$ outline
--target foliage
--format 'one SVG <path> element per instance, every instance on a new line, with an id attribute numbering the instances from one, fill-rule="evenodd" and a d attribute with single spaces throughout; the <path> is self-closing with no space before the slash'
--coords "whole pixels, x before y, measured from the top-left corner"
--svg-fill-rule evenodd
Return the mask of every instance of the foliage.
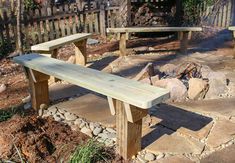
<path id="1" fill-rule="evenodd" d="M 6 121 L 12 117 L 16 114 L 18 114 L 22 116 L 24 116 L 23 106 L 19 105 L 19 106 L 12 107 L 7 109 L 1 109 L 0 112 L 0 122 Z"/>
<path id="2" fill-rule="evenodd" d="M 70 163 L 86 163 L 103 162 L 108 162 L 108 160 L 112 159 L 112 154 L 106 150 L 104 144 L 102 143 L 96 142 L 95 140 L 91 139 L 86 143 L 77 147 L 76 151 L 75 151 L 70 160 Z"/>
<path id="3" fill-rule="evenodd" d="M 201 19 L 200 16 L 199 10 L 202 5 L 209 6 L 213 4 L 216 0 L 184 0 L 183 2 L 184 18 L 184 25 L 192 25 L 199 24 Z"/>
<path id="4" fill-rule="evenodd" d="M 34 1 L 36 0 L 24 0 L 24 6 L 26 10 L 35 9 L 38 7 L 38 3 L 36 2 Z"/>
<path id="5" fill-rule="evenodd" d="M 8 54 L 13 51 L 12 47 L 13 46 L 9 43 L 4 39 L 5 40 L 0 39 L 0 59 Z"/>

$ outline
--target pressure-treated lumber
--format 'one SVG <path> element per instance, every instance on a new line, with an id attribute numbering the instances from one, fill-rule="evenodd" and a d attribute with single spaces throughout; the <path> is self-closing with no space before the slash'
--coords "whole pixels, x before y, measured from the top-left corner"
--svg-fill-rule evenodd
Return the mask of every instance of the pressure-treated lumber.
<path id="1" fill-rule="evenodd" d="M 40 109 L 40 105 L 44 104 L 48 106 L 49 104 L 49 99 L 48 82 L 49 76 L 34 70 L 26 68 L 26 71 L 28 75 L 29 82 L 31 94 L 32 104 L 32 108 L 36 109 L 34 110 L 38 110 Z"/>
<path id="2" fill-rule="evenodd" d="M 191 38 L 191 33 L 197 31 L 197 32 L 202 31 L 202 28 L 200 27 L 130 27 L 128 28 L 109 28 L 108 27 L 107 32 L 110 33 L 120 34 L 120 40 L 119 44 L 120 56 L 125 56 L 129 54 L 127 54 L 126 41 L 126 37 L 124 37 L 125 34 L 130 33 L 139 33 L 156 32 L 178 32 L 179 38 L 181 43 L 180 46 L 180 52 L 184 54 L 188 53 L 187 52 L 188 42 Z"/>
<path id="3" fill-rule="evenodd" d="M 235 26 L 232 26 L 228 28 L 229 30 L 234 31 L 235 31 Z"/>
<path id="4" fill-rule="evenodd" d="M 117 139 L 117 152 L 125 159 L 131 158 L 132 156 L 137 154 L 137 152 L 141 150 L 141 145 L 142 125 L 142 118 L 137 121 L 133 123 L 128 121 L 127 116 L 124 105 L 122 101 L 117 101 L 116 104 L 116 119 Z"/>
<path id="5" fill-rule="evenodd" d="M 31 45 L 31 50 L 34 51 L 51 51 L 67 44 L 68 44 L 81 41 L 82 40 L 89 39 L 87 38 L 91 37 L 91 34 L 87 33 L 78 33 L 80 34 L 76 34 L 64 37 L 50 41 L 39 44 L 32 46 Z"/>
<path id="6" fill-rule="evenodd" d="M 234 43 L 235 41 L 235 26 L 232 26 L 228 28 L 229 30 L 233 31 Z M 235 46 L 234 44 L 234 49 L 233 58 L 235 58 Z"/>
<path id="7" fill-rule="evenodd" d="M 36 54 L 30 54 L 13 58 L 14 61 L 24 66 L 29 77 L 29 81 L 31 89 L 32 105 L 34 109 L 38 110 L 42 104 L 49 105 L 48 84 L 49 75 L 66 81 L 101 94 L 107 96 L 111 112 L 112 115 L 116 115 L 117 141 L 117 151 L 124 159 L 128 159 L 137 154 L 141 149 L 142 120 L 147 114 L 148 110 L 147 109 L 169 98 L 169 91 L 164 89 L 152 86 L 118 76 L 95 70 L 78 65 L 71 64 L 55 59 Z"/>
<path id="8" fill-rule="evenodd" d="M 80 40 L 82 41 L 76 42 L 74 43 L 75 47 L 75 54 L 76 60 L 76 64 L 79 64 L 85 66 L 87 61 L 87 57 L 86 50 L 87 52 L 86 47 L 87 39 L 83 40 Z"/>
<path id="9" fill-rule="evenodd" d="M 25 55 L 13 58 L 13 60 L 18 63 L 24 66 L 37 71 L 48 75 L 53 76 L 59 79 L 67 81 L 71 83 L 82 87 L 110 97 L 144 109 L 147 109 L 163 101 L 164 100 L 169 98 L 169 91 L 164 89 L 152 86 L 135 81 L 127 79 L 114 75 L 77 65 L 70 64 L 56 59 L 50 58 L 36 54 L 28 54 L 30 55 Z"/>
<path id="10" fill-rule="evenodd" d="M 185 32 L 189 31 L 196 32 L 196 31 L 198 32 L 202 31 L 202 27 L 132 27 L 128 28 L 108 28 L 107 31 L 109 33 L 127 33 L 125 32 L 132 33 L 136 33 L 153 32 Z"/>

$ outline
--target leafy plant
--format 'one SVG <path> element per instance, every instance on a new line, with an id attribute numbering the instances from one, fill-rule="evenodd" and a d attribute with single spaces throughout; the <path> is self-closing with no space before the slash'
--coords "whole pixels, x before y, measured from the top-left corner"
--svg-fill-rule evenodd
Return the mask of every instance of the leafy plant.
<path id="1" fill-rule="evenodd" d="M 35 9 L 38 7 L 38 3 L 35 2 L 35 0 L 24 0 L 24 6 L 26 10 Z"/>
<path id="2" fill-rule="evenodd" d="M 25 113 L 24 112 L 22 106 L 16 106 L 8 109 L 4 109 L 0 110 L 0 122 L 6 121 L 16 114 L 18 114 L 22 116 L 24 116 Z"/>
<path id="3" fill-rule="evenodd" d="M 70 163 L 87 163 L 104 162 L 108 163 L 108 160 L 112 159 L 112 154 L 106 150 L 104 144 L 102 143 L 96 142 L 95 140 L 91 139 L 86 143 L 82 145 L 78 146 L 73 155 L 71 156 Z"/>
<path id="4" fill-rule="evenodd" d="M 192 25 L 199 24 L 199 23 L 201 20 L 200 13 L 199 11 L 203 5 L 202 4 L 206 5 L 204 6 L 209 6 L 213 4 L 215 0 L 184 0 L 183 2 L 184 18 L 184 25 Z"/>
<path id="5" fill-rule="evenodd" d="M 0 59 L 8 54 L 13 51 L 12 47 L 10 43 L 7 43 L 7 41 L 3 39 L 4 40 L 0 39 Z"/>

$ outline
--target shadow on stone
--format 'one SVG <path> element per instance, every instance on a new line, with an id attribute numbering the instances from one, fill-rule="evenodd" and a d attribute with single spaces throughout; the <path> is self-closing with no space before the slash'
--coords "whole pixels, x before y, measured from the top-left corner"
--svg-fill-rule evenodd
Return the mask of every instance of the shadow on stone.
<path id="1" fill-rule="evenodd" d="M 184 134 L 185 135 L 189 135 L 194 137 L 200 139 L 207 135 L 210 129 L 211 128 L 205 127 L 212 123 L 212 118 L 197 114 L 193 112 L 187 111 L 177 107 L 165 104 L 161 104 L 160 106 L 150 110 L 151 114 L 150 112 L 151 118 L 151 125 L 150 129 L 151 131 L 145 135 L 144 136 L 142 140 L 142 144 L 143 148 L 144 148 L 152 143 L 164 135 L 171 135 L 175 133 L 177 131 Z M 156 109 L 155 111 L 153 110 Z M 205 128 L 206 130 L 203 129 Z"/>

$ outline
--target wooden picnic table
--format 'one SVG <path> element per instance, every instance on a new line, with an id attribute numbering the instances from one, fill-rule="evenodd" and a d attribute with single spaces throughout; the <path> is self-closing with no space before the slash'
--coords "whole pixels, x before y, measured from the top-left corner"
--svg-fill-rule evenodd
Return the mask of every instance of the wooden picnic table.
<path id="1" fill-rule="evenodd" d="M 49 105 L 49 99 L 48 82 L 49 76 L 53 76 L 57 78 L 71 83 L 87 89 L 101 94 L 107 97 L 110 109 L 112 115 L 116 115 L 117 143 L 117 151 L 124 159 L 128 159 L 137 154 L 137 152 L 141 150 L 142 122 L 143 117 L 147 116 L 148 109 L 160 103 L 169 98 L 169 92 L 168 90 L 156 87 L 129 79 L 88 68 L 78 65 L 67 63 L 63 61 L 36 54 L 31 54 L 15 57 L 13 60 L 25 67 L 30 84 L 32 101 L 32 107 L 38 111 L 42 104 Z"/>
<path id="2" fill-rule="evenodd" d="M 126 56 L 127 54 L 126 48 L 126 44 L 127 36 L 126 38 L 127 33 L 140 33 L 159 32 L 178 32 L 178 35 L 181 42 L 180 51 L 185 54 L 187 52 L 188 40 L 191 39 L 191 32 L 197 32 L 202 31 L 202 28 L 200 27 L 131 27 L 127 28 L 109 28 L 108 27 L 107 32 L 110 33 L 120 34 L 120 38 L 119 47 L 121 55 L 122 56 Z"/>

